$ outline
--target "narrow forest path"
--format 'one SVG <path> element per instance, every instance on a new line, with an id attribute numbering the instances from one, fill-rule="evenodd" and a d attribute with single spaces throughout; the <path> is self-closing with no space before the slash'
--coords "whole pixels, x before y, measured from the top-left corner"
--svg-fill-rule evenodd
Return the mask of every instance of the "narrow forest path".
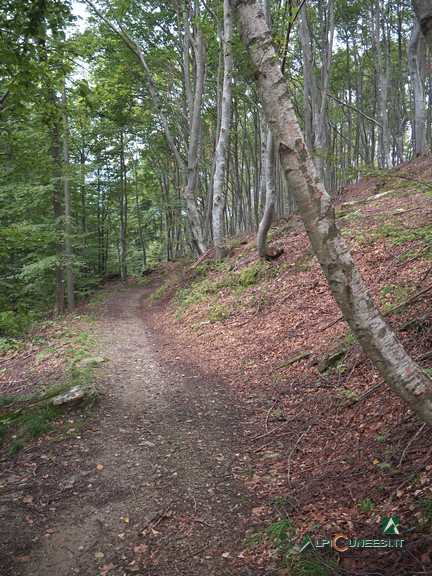
<path id="1" fill-rule="evenodd" d="M 17 537 L 32 541 L 31 549 L 25 547 L 25 555 L 15 554 L 16 564 L 9 574 L 30 576 L 109 575 L 137 574 L 148 575 L 251 575 L 241 557 L 252 504 L 244 488 L 234 477 L 235 453 L 244 449 L 244 438 L 234 400 L 221 380 L 204 378 L 192 367 L 182 366 L 181 356 L 169 361 L 164 359 L 164 344 L 158 340 L 156 327 L 146 322 L 146 310 L 151 287 L 134 287 L 112 289 L 101 308 L 100 318 L 92 325 L 95 339 L 101 343 L 100 353 L 110 359 L 100 368 L 104 393 L 99 404 L 81 429 L 72 430 L 66 439 L 40 450 L 33 477 L 16 496 L 16 515 Z M 32 516 L 31 527 L 24 519 Z"/>

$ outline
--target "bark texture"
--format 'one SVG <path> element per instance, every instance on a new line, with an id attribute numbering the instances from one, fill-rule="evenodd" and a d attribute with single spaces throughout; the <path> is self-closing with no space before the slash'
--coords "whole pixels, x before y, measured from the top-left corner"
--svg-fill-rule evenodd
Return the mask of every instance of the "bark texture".
<path id="1" fill-rule="evenodd" d="M 231 7 L 228 0 L 224 0 L 224 29 L 223 40 L 224 62 L 224 74 L 221 105 L 221 116 L 219 136 L 215 153 L 215 169 L 213 181 L 213 197 L 212 224 L 213 238 L 215 250 L 215 258 L 220 259 L 225 257 L 227 253 L 225 245 L 225 228 L 224 217 L 226 198 L 224 191 L 226 166 L 226 162 L 229 140 L 229 132 L 231 117 L 232 83 L 233 77 L 233 60 L 231 43 L 232 35 L 232 16 Z"/>
<path id="2" fill-rule="evenodd" d="M 413 7 L 420 24 L 423 33 L 426 39 L 429 43 L 432 49 L 432 2 L 429 0 L 412 0 Z"/>
<path id="3" fill-rule="evenodd" d="M 413 99 L 414 117 L 412 121 L 413 140 L 413 152 L 414 156 L 424 155 L 428 153 L 429 149 L 426 137 L 426 117 L 424 87 L 424 76 L 421 69 L 419 54 L 421 54 L 422 42 L 424 46 L 424 40 L 421 35 L 420 25 L 416 17 L 413 22 L 413 27 L 408 48 L 408 64 L 410 72 Z"/>
<path id="4" fill-rule="evenodd" d="M 265 199 L 265 204 L 262 218 L 260 222 L 257 237 L 257 246 L 258 254 L 261 260 L 266 260 L 268 257 L 268 246 L 267 237 L 274 217 L 276 200 L 276 144 L 274 140 L 272 132 L 268 128 L 264 167 Z M 266 23 L 269 29 L 271 29 L 271 13 L 269 0 L 265 0 L 263 5 Z"/>
<path id="5" fill-rule="evenodd" d="M 267 136 L 267 144 L 265 166 L 265 206 L 263 216 L 260 222 L 257 237 L 257 248 L 260 259 L 265 260 L 268 258 L 268 243 L 267 241 L 268 233 L 272 223 L 275 211 L 276 193 L 276 158 L 275 143 L 270 129 Z"/>
<path id="6" fill-rule="evenodd" d="M 260 99 L 275 139 L 279 144 L 280 160 L 289 186 L 295 196 L 309 239 L 326 276 L 332 293 L 344 316 L 362 347 L 394 392 L 407 402 L 416 413 L 432 426 L 432 381 L 407 353 L 391 327 L 383 318 L 369 295 L 348 248 L 336 224 L 334 210 L 329 197 L 319 179 L 296 118 L 288 88 L 281 73 L 263 12 L 257 0 L 230 0 L 236 13 L 242 37 L 248 50 Z"/>

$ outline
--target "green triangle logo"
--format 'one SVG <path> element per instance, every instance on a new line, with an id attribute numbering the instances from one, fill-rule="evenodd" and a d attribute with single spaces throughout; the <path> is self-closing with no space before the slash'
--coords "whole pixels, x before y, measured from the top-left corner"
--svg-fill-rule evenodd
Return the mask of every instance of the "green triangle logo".
<path id="1" fill-rule="evenodd" d="M 314 546 L 313 545 L 312 541 L 309 535 L 306 535 L 302 543 L 299 548 L 299 552 L 301 553 L 304 550 L 310 545 Z"/>
<path id="2" fill-rule="evenodd" d="M 382 517 L 382 533 L 385 535 L 400 535 L 400 519 L 398 515 L 394 517 Z"/>

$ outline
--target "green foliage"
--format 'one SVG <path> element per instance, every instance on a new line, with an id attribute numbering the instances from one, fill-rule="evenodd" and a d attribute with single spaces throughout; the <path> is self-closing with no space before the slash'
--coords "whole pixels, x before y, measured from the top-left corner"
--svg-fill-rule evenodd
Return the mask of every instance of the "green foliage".
<path id="1" fill-rule="evenodd" d="M 286 497 L 281 495 L 277 496 L 272 499 L 271 503 L 273 506 L 282 508 L 293 505 L 292 504 L 292 500 L 290 497 Z"/>
<path id="2" fill-rule="evenodd" d="M 34 312 L 24 313 L 15 313 L 11 311 L 0 312 L 0 335 L 8 338 L 11 346 L 12 344 L 11 339 L 24 335 L 28 332 L 32 324 L 35 314 Z M 5 340 L 5 347 L 7 350 L 7 345 Z M 0 342 L 0 351 L 2 347 Z"/>
<path id="3" fill-rule="evenodd" d="M 343 573 L 342 572 L 336 557 L 322 554 L 320 554 L 314 550 L 310 550 L 308 549 L 300 555 L 286 558 L 285 565 L 289 567 L 291 576 L 336 576 Z"/>
<path id="4" fill-rule="evenodd" d="M 157 289 L 153 292 L 150 298 L 153 302 L 159 300 L 165 296 L 172 288 L 172 282 L 169 280 L 167 280 Z"/>
<path id="5" fill-rule="evenodd" d="M 430 531 L 432 532 L 432 498 L 424 498 L 415 506 L 421 510 L 422 510 L 424 520 L 429 526 Z"/>
<path id="6" fill-rule="evenodd" d="M 255 534 L 247 540 L 247 545 L 254 545 L 259 544 L 265 539 L 269 540 L 275 547 L 281 556 L 281 563 L 283 567 L 288 568 L 290 576 L 335 576 L 341 574 L 336 556 L 325 554 L 313 548 L 308 548 L 299 554 L 295 547 L 295 543 L 299 538 L 295 526 L 290 518 L 286 517 L 273 523 L 262 532 Z M 283 497 L 275 500 L 275 505 L 280 506 L 285 506 L 287 501 Z"/>
<path id="7" fill-rule="evenodd" d="M 7 452 L 8 456 L 12 456 L 18 452 L 23 448 L 24 444 L 24 439 L 20 438 L 14 438 L 10 440 L 10 441 L 7 448 Z"/>
<path id="8" fill-rule="evenodd" d="M 370 497 L 365 499 L 359 499 L 358 501 L 358 505 L 360 509 L 361 509 L 363 513 L 369 513 L 375 510 L 375 504 L 371 501 Z"/>
<path id="9" fill-rule="evenodd" d="M 294 525 L 290 518 L 286 518 L 276 522 L 272 524 L 266 529 L 265 533 L 269 540 L 276 545 L 276 547 L 280 549 L 285 552 L 291 548 L 293 544 L 293 539 L 296 535 L 296 530 Z"/>
<path id="10" fill-rule="evenodd" d="M 0 398 L 0 408 L 12 405 L 17 399 L 18 398 L 14 395 L 9 395 L 11 396 L 7 396 Z"/>
<path id="11" fill-rule="evenodd" d="M 211 323 L 215 323 L 228 317 L 228 309 L 226 305 L 213 305 L 209 307 L 210 316 L 209 317 Z"/>
<path id="12" fill-rule="evenodd" d="M 384 469 L 385 470 L 391 473 L 396 472 L 397 469 L 390 463 L 386 462 L 381 462 L 377 464 L 378 468 Z"/>
<path id="13" fill-rule="evenodd" d="M 52 430 L 53 422 L 57 416 L 57 410 L 52 406 L 48 406 L 37 413 L 29 415 L 29 416 L 24 423 L 22 429 L 24 436 L 33 439 Z"/>
<path id="14" fill-rule="evenodd" d="M 337 390 L 342 396 L 350 400 L 352 400 L 357 401 L 359 398 L 359 394 L 354 391 L 342 387 L 338 387 Z"/>

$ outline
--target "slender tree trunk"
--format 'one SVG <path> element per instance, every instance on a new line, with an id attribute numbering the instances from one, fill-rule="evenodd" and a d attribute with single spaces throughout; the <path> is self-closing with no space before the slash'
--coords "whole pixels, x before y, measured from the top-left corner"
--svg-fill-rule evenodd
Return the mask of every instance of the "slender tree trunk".
<path id="1" fill-rule="evenodd" d="M 268 258 L 268 249 L 267 236 L 273 220 L 275 210 L 276 194 L 276 184 L 275 180 L 276 176 L 276 152 L 272 132 L 268 130 L 266 151 L 265 174 L 265 183 L 266 197 L 264 213 L 259 226 L 257 237 L 257 248 L 260 259 L 265 260 Z"/>
<path id="2" fill-rule="evenodd" d="M 63 215 L 61 178 L 62 174 L 61 147 L 60 143 L 61 135 L 61 127 L 60 122 L 56 121 L 52 130 L 52 145 L 51 152 L 53 164 L 54 194 L 54 211 L 56 235 L 55 248 L 55 252 L 57 259 L 55 274 L 55 292 L 53 316 L 55 318 L 63 314 L 64 310 L 64 269 L 63 265 L 64 249 L 64 245 L 63 236 L 64 232 L 62 220 Z"/>
<path id="3" fill-rule="evenodd" d="M 143 265 L 143 271 L 145 271 L 147 267 L 147 258 L 144 240 L 143 237 L 141 214 L 139 206 L 138 188 L 137 169 L 135 162 L 133 168 L 134 177 L 135 197 L 135 204 L 137 216 L 138 231 L 138 235 L 141 249 L 142 253 Z"/>
<path id="4" fill-rule="evenodd" d="M 259 258 L 265 261 L 268 257 L 268 244 L 267 239 L 269 230 L 273 220 L 275 211 L 276 195 L 276 165 L 275 158 L 276 154 L 275 143 L 271 130 L 269 128 L 266 143 L 265 166 L 265 205 L 263 215 L 259 225 L 257 237 L 257 247 Z M 264 0 L 264 12 L 267 25 L 271 30 L 271 17 L 269 0 Z"/>
<path id="5" fill-rule="evenodd" d="M 66 88 L 64 88 L 62 94 L 62 103 L 64 108 L 63 119 L 63 144 L 64 166 L 64 192 L 65 214 L 65 245 L 66 267 L 67 289 L 67 306 L 68 310 L 74 310 L 75 306 L 74 291 L 73 253 L 72 252 L 72 207 L 71 196 L 70 167 L 69 132 L 69 126 L 68 117 L 66 109 L 67 105 L 67 101 Z"/>
<path id="6" fill-rule="evenodd" d="M 426 138 L 425 107 L 424 84 L 424 79 L 421 74 L 419 60 L 419 53 L 422 37 L 418 20 L 415 18 L 413 22 L 413 26 L 408 48 L 408 62 L 411 79 L 412 92 L 413 98 L 413 113 L 411 117 L 413 154 L 414 156 L 418 156 L 427 154 L 429 150 Z"/>
<path id="7" fill-rule="evenodd" d="M 87 260 L 86 259 L 87 245 L 87 235 L 86 212 L 86 194 L 85 171 L 85 163 L 86 159 L 85 155 L 84 146 L 80 152 L 80 184 L 81 206 L 81 226 L 82 244 L 82 248 L 81 253 L 83 261 Z M 85 264 L 85 270 L 88 270 L 88 266 Z"/>
<path id="8" fill-rule="evenodd" d="M 198 211 L 196 200 L 196 194 L 198 182 L 198 173 L 200 162 L 200 154 L 199 147 L 201 142 L 202 132 L 202 103 L 204 88 L 205 73 L 204 50 L 202 31 L 200 27 L 196 27 L 195 35 L 191 39 L 191 44 L 195 55 L 194 70 L 194 91 L 190 90 L 189 103 L 189 142 L 187 154 L 187 180 L 184 192 L 187 213 L 195 247 L 198 254 L 202 254 L 206 249 L 203 234 L 203 229 L 200 215 Z M 185 17 L 185 23 L 186 35 L 190 35 L 188 20 Z M 194 13 L 194 17 L 199 16 L 199 10 L 196 5 Z"/>
<path id="9" fill-rule="evenodd" d="M 381 27 L 381 14 L 380 0 L 374 0 L 372 7 L 372 43 L 375 66 L 375 81 L 377 101 L 379 126 L 378 133 L 378 148 L 377 155 L 379 169 L 387 169 L 393 166 L 390 150 L 389 116 L 388 109 L 388 99 L 390 76 L 390 65 L 388 49 L 388 39 L 385 30 L 384 23 Z M 382 40 L 379 32 L 382 27 L 383 35 Z"/>
<path id="10" fill-rule="evenodd" d="M 365 352 L 375 365 L 394 392 L 407 402 L 416 413 L 432 426 L 432 381 L 407 353 L 395 333 L 383 318 L 369 295 L 349 250 L 336 224 L 335 215 L 329 196 L 320 182 L 294 113 L 291 97 L 278 65 L 271 35 L 266 24 L 264 14 L 257 0 L 232 0 L 243 40 L 248 50 L 260 99 L 275 138 L 279 143 L 279 154 L 288 184 L 296 197 L 300 213 L 313 248 L 322 267 L 333 295 L 347 321 Z"/>
<path id="11" fill-rule="evenodd" d="M 120 188 L 119 193 L 119 205 L 120 227 L 120 249 L 119 253 L 120 257 L 120 273 L 122 282 L 127 282 L 127 267 L 126 263 L 127 243 L 127 212 L 128 208 L 127 197 L 126 169 L 125 165 L 124 148 L 124 136 L 122 131 L 120 138 L 120 180 L 119 184 Z"/>
<path id="12" fill-rule="evenodd" d="M 215 250 L 215 258 L 220 259 L 225 257 L 227 253 L 225 242 L 225 233 L 224 218 L 226 199 L 225 188 L 226 162 L 229 140 L 229 132 L 231 117 L 232 83 L 233 68 L 232 45 L 231 47 L 232 35 L 232 15 L 229 0 L 224 0 L 224 22 L 223 41 L 224 63 L 224 74 L 221 105 L 221 118 L 219 135 L 215 153 L 215 168 L 213 182 L 213 199 L 212 222 L 213 238 Z"/>
<path id="13" fill-rule="evenodd" d="M 303 66 L 305 82 L 304 89 L 305 122 L 309 127 L 310 133 L 305 137 L 310 147 L 313 141 L 313 147 L 316 154 L 314 161 L 318 174 L 323 182 L 325 177 L 325 164 L 324 155 L 327 142 L 327 98 L 331 67 L 331 63 L 334 29 L 334 7 L 333 0 L 329 0 L 326 18 L 323 13 L 321 56 L 322 60 L 321 73 L 321 91 L 318 87 L 315 74 L 314 57 L 311 50 L 311 35 L 307 18 L 306 3 L 302 3 L 299 33 L 303 55 Z"/>

